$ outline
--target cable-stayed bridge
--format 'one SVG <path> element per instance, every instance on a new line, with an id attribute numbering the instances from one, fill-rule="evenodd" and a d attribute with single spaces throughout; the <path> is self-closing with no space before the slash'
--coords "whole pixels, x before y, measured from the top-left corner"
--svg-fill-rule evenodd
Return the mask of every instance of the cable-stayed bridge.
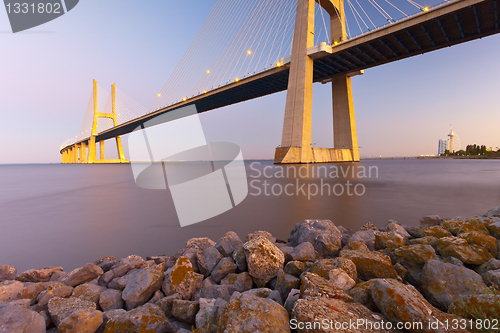
<path id="1" fill-rule="evenodd" d="M 494 34 L 500 32 L 498 18 L 498 0 L 454 0 L 433 6 L 425 6 L 412 0 L 389 1 L 375 0 L 264 0 L 242 3 L 237 0 L 219 0 L 182 59 L 148 111 L 114 88 L 105 105 L 103 113 L 98 111 L 99 99 L 109 94 L 99 92 L 95 82 L 92 96 L 79 135 L 61 146 L 63 163 L 103 163 L 126 162 L 121 145 L 120 136 L 129 133 L 152 118 L 194 103 L 199 113 L 286 90 L 287 96 L 282 141 L 275 154 L 275 163 L 301 163 L 347 161 L 359 161 L 350 79 L 353 75 L 362 74 L 365 69 Z M 332 83 L 334 148 L 311 148 L 312 86 L 313 82 Z M 103 141 L 116 138 L 119 158 L 114 160 L 105 159 Z M 109 118 L 113 123 L 105 128 L 98 122 L 98 118 Z M 97 158 L 96 142 L 101 142 L 101 159 Z M 412 8 L 416 13 L 410 16 Z"/>

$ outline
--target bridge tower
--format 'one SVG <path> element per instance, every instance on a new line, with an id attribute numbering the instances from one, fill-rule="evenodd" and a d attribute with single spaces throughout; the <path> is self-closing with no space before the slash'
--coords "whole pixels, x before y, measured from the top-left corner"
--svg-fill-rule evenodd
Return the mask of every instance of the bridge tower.
<path id="1" fill-rule="evenodd" d="M 278 164 L 295 163 L 309 163 L 359 161 L 359 155 L 352 98 L 351 79 L 349 75 L 341 75 L 332 78 L 334 148 L 311 148 L 312 96 L 313 90 L 313 59 L 308 56 L 308 49 L 314 46 L 315 1 L 319 3 L 330 16 L 331 36 L 331 44 L 335 45 L 340 42 L 346 40 L 344 0 L 298 0 L 289 75 L 283 132 L 281 146 L 276 149 L 274 162 Z"/>

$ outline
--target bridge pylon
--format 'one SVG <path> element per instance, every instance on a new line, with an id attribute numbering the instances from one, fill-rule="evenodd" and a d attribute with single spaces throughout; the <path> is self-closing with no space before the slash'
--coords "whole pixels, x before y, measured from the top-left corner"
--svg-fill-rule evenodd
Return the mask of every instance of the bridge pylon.
<path id="1" fill-rule="evenodd" d="M 349 75 L 332 76 L 333 118 L 334 148 L 312 148 L 311 143 L 311 134 L 313 79 L 313 60 L 308 54 L 308 49 L 314 46 L 315 1 L 319 3 L 330 16 L 331 38 L 331 44 L 335 45 L 346 39 L 344 0 L 298 0 L 289 75 L 282 140 L 281 145 L 276 149 L 274 163 L 279 164 L 302 163 L 313 163 L 359 161 L 359 150 L 357 141 L 351 84 L 351 79 Z"/>
<path id="2" fill-rule="evenodd" d="M 101 163 L 128 163 L 129 161 L 125 158 L 120 135 L 115 138 L 118 154 L 118 159 L 106 159 L 105 156 L 104 141 L 99 141 L 99 147 L 100 151 L 99 160 L 97 157 L 97 144 L 96 140 L 97 134 L 97 123 L 99 118 L 107 118 L 113 120 L 113 126 L 117 126 L 116 99 L 115 84 L 112 85 L 112 113 L 103 113 L 99 112 L 98 107 L 97 82 L 93 79 L 93 94 L 94 110 L 93 119 L 90 137 L 87 139 L 68 147 L 61 151 L 62 157 L 62 163 L 84 163 L 88 164 Z M 87 153 L 87 147 L 88 149 L 88 156 Z"/>

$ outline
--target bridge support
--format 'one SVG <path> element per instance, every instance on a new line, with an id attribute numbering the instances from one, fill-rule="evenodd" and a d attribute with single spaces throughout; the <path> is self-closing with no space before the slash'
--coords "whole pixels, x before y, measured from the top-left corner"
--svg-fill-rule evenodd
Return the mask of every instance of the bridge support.
<path id="1" fill-rule="evenodd" d="M 313 91 L 313 60 L 307 54 L 307 49 L 314 46 L 314 28 L 315 0 L 298 0 L 289 75 L 282 140 L 281 146 L 276 149 L 274 162 L 278 164 L 297 163 L 313 163 L 359 161 L 359 151 L 357 143 L 350 76 L 332 77 L 333 116 L 334 148 L 311 148 L 312 95 Z M 319 4 L 330 14 L 332 45 L 346 39 L 344 9 L 343 0 L 318 0 Z"/>
<path id="2" fill-rule="evenodd" d="M 118 159 L 105 159 L 105 146 L 103 140 L 99 141 L 100 159 L 97 159 L 97 144 L 96 140 L 97 132 L 97 124 L 98 118 L 110 118 L 113 122 L 113 126 L 117 126 L 116 99 L 115 84 L 112 85 L 112 113 L 102 113 L 98 111 L 97 83 L 94 79 L 93 84 L 94 116 L 92 125 L 91 134 L 88 140 L 78 143 L 66 148 L 61 152 L 62 156 L 62 163 L 87 163 L 91 164 L 96 163 L 128 163 L 129 161 L 125 159 L 120 135 L 116 137 L 116 143 L 118 154 Z M 88 157 L 87 154 L 87 147 L 88 149 Z"/>

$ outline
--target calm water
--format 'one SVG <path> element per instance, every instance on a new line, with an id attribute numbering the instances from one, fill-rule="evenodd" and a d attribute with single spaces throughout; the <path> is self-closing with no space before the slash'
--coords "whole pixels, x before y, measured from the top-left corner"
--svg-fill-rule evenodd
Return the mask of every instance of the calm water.
<path id="1" fill-rule="evenodd" d="M 297 179 L 293 178 L 293 170 L 288 169 L 290 178 L 281 178 L 280 169 L 267 160 L 251 166 L 247 162 L 247 173 L 252 184 L 246 199 L 236 208 L 201 223 L 181 228 L 168 190 L 147 190 L 137 187 L 133 179 L 130 165 L 0 165 L 0 264 L 15 265 L 19 271 L 47 266 L 63 266 L 67 271 L 109 254 L 119 257 L 135 254 L 143 256 L 176 253 L 191 237 L 209 237 L 216 240 L 229 230 L 236 231 L 242 239 L 253 230 L 267 230 L 277 237 L 286 240 L 294 224 L 305 219 L 331 219 L 335 224 L 357 229 L 369 221 L 381 228 L 391 218 L 403 224 L 417 225 L 421 215 L 436 214 L 445 217 L 482 214 L 492 208 L 500 205 L 500 160 L 436 160 L 397 159 L 393 160 L 367 160 L 354 164 L 324 165 L 318 177 L 318 166 L 303 167 Z M 307 197 L 307 188 L 311 183 L 311 195 L 320 183 L 332 187 L 337 184 L 336 193 L 347 189 L 346 181 L 357 186 L 358 194 L 364 189 L 364 195 L 328 195 L 325 188 L 323 195 Z M 297 185 L 304 185 L 305 193 L 300 191 L 292 196 L 255 194 L 265 190 L 264 181 L 268 182 L 267 190 L 276 193 L 289 183 L 288 194 L 297 190 Z M 372 166 L 372 178 L 363 178 L 359 172 Z M 333 177 L 334 166 L 338 167 L 339 177 Z M 351 175 L 353 165 L 357 174 Z M 342 176 L 342 171 L 350 173 Z"/>

